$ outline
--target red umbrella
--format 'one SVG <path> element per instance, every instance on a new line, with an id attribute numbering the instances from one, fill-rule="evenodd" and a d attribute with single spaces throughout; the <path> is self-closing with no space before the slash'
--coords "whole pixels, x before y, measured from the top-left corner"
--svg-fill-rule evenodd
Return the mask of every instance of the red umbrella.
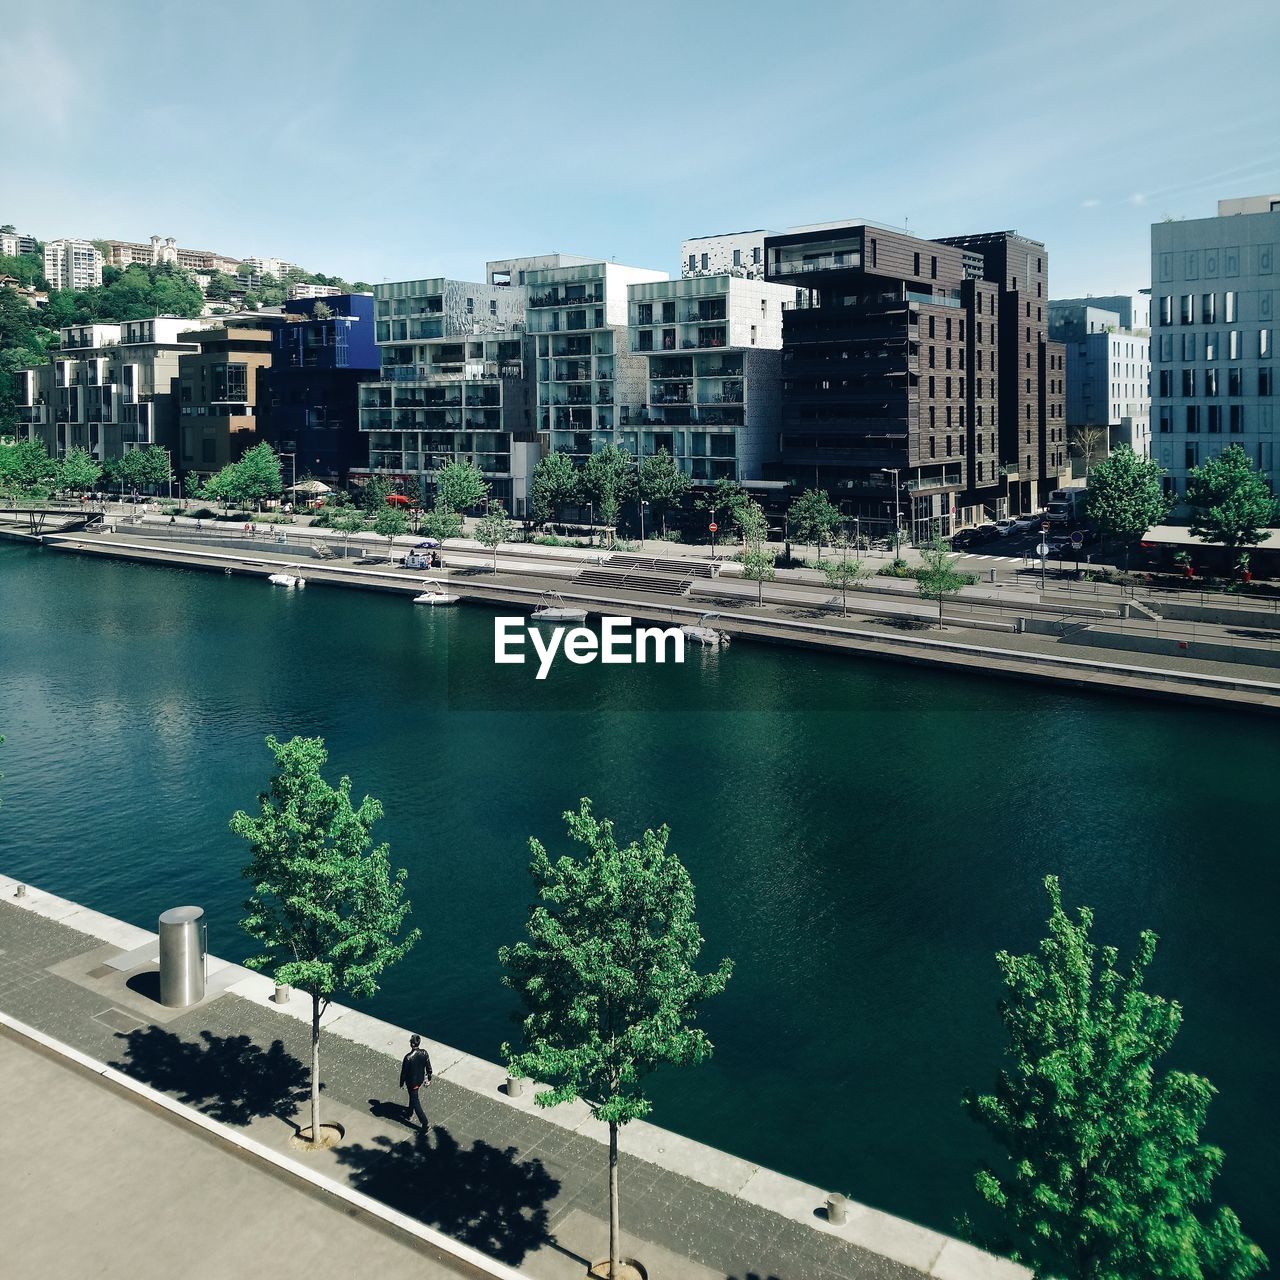
<path id="1" fill-rule="evenodd" d="M 407 496 L 400 494 L 389 494 L 386 499 L 387 503 L 398 505 L 407 505 L 411 502 Z"/>

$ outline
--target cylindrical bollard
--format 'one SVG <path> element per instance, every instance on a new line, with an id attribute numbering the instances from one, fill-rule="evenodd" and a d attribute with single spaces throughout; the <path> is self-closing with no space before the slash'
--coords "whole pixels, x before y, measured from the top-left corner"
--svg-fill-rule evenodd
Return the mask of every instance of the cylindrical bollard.
<path id="1" fill-rule="evenodd" d="M 848 1202 L 846 1197 L 839 1193 L 830 1193 L 826 1199 L 827 1221 L 833 1225 L 844 1225 L 847 1221 L 847 1212 Z"/>
<path id="2" fill-rule="evenodd" d="M 513 1098 L 523 1096 L 524 1086 L 523 1078 L 508 1075 L 506 1083 L 506 1088 L 507 1096 Z"/>
<path id="3" fill-rule="evenodd" d="M 16 887 L 14 896 L 17 898 L 24 898 L 26 895 L 26 884 L 19 883 Z"/>
<path id="4" fill-rule="evenodd" d="M 287 984 L 276 984 L 273 999 L 274 1003 L 281 1004 L 286 1003 L 290 1000 L 291 987 Z"/>
<path id="5" fill-rule="evenodd" d="M 159 918 L 160 999 L 163 1006 L 184 1007 L 198 1002 L 205 994 L 207 935 L 205 913 L 201 907 L 183 906 L 164 911 Z"/>

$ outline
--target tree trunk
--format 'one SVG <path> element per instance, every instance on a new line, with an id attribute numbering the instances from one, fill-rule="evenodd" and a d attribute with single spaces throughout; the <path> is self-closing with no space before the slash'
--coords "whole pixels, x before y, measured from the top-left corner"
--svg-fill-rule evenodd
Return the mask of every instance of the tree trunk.
<path id="1" fill-rule="evenodd" d="M 310 1108 L 311 1114 L 311 1145 L 318 1145 L 320 1140 L 320 1109 L 319 1048 L 321 1011 L 319 993 L 312 993 L 312 1041 L 311 1092 Z"/>
<path id="2" fill-rule="evenodd" d="M 943 617 L 943 596 L 940 592 L 939 599 L 939 629 L 944 630 Z"/>
<path id="3" fill-rule="evenodd" d="M 610 1220 L 609 1280 L 617 1280 L 620 1243 L 618 1169 L 618 1128 L 616 1122 L 611 1122 L 609 1128 L 609 1186 Z"/>

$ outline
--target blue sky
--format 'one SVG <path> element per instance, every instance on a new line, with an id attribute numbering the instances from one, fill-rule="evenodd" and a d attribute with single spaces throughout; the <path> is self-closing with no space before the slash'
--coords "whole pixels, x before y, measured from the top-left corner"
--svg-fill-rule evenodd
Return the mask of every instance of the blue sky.
<path id="1" fill-rule="evenodd" d="M 153 232 L 236 256 L 278 256 L 313 269 L 376 281 L 438 274 L 477 279 L 487 258 L 561 250 L 677 272 L 681 238 L 722 231 L 864 217 L 930 236 L 1011 228 L 1047 242 L 1053 296 L 1122 291 L 1147 285 L 1150 222 L 1211 215 L 1217 198 L 1280 190 L 1279 4 L 1242 0 L 1216 7 L 1195 3 L 845 3 L 649 0 L 636 4 L 541 2 L 331 4 L 324 0 L 231 0 L 193 9 L 155 2 L 37 6 L 1 0 L 0 117 L 6 121 L 0 218 L 34 234 L 145 239 Z"/>

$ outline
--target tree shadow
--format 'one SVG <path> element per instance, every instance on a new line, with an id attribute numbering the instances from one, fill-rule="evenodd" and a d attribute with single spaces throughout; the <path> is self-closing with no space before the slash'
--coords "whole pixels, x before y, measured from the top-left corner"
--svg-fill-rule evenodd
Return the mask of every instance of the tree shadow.
<path id="1" fill-rule="evenodd" d="M 220 1123 L 244 1127 L 257 1117 L 276 1116 L 288 1120 L 309 1097 L 309 1069 L 289 1053 L 278 1039 L 266 1050 L 245 1036 L 220 1037 L 207 1030 L 200 1031 L 200 1042 L 189 1041 L 159 1027 L 151 1026 L 117 1036 L 126 1042 L 124 1060 L 109 1065 L 201 1111 Z"/>
<path id="2" fill-rule="evenodd" d="M 348 1168 L 353 1187 L 507 1264 L 517 1266 L 526 1254 L 556 1243 L 549 1231 L 549 1204 L 561 1186 L 538 1159 L 520 1160 L 514 1147 L 500 1149 L 478 1139 L 465 1149 L 443 1126 L 432 1126 L 430 1137 L 411 1142 L 378 1135 L 372 1145 L 354 1144 L 336 1149 L 337 1161 Z"/>

